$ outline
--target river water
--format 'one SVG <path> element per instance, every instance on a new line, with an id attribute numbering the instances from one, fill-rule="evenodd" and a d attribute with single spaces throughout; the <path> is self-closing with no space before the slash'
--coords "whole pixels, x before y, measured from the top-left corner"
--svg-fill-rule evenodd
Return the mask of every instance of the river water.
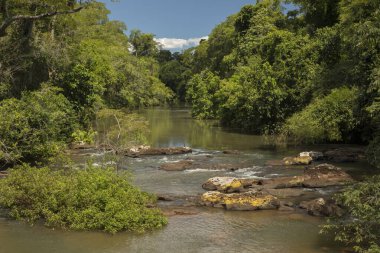
<path id="1" fill-rule="evenodd" d="M 329 237 L 318 235 L 319 225 L 323 224 L 324 219 L 297 213 L 290 213 L 275 211 L 258 211 L 250 212 L 226 211 L 208 208 L 202 208 L 201 212 L 191 215 L 175 216 L 169 217 L 169 225 L 161 230 L 154 231 L 143 234 L 121 233 L 113 236 L 98 232 L 72 232 L 49 229 L 39 225 L 32 227 L 23 223 L 0 218 L 0 253 L 84 253 L 171 252 L 246 252 L 269 253 L 327 253 L 344 252 Z M 308 147 L 287 148 L 275 149 L 267 144 L 264 137 L 236 133 L 219 127 L 214 122 L 205 122 L 192 119 L 188 110 L 183 108 L 165 109 L 148 109 L 141 112 L 149 120 L 151 131 L 150 141 L 152 146 L 188 146 L 194 149 L 193 154 L 167 157 L 129 158 L 122 158 L 121 166 L 134 174 L 134 183 L 146 191 L 161 194 L 192 195 L 204 192 L 201 187 L 202 183 L 210 177 L 223 175 L 241 177 L 265 178 L 290 175 L 299 175 L 303 170 L 298 168 L 289 169 L 265 166 L 266 161 L 281 158 L 288 155 L 294 155 L 301 151 L 305 151 Z M 194 159 L 205 159 L 212 163 L 243 163 L 248 165 L 234 172 L 197 169 L 180 172 L 166 172 L 158 169 L 160 164 L 172 161 L 182 160 L 190 157 Z M 337 164 L 353 175 L 360 175 L 362 170 L 369 165 L 363 163 Z M 241 152 L 237 155 L 223 154 L 222 150 L 237 150 Z M 323 146 L 312 148 L 322 150 L 329 147 Z"/>

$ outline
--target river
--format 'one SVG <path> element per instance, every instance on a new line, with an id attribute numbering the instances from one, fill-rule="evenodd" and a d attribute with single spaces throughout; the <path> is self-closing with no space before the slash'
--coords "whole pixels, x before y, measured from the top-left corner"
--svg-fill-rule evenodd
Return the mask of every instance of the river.
<path id="1" fill-rule="evenodd" d="M 303 214 L 274 211 L 257 211 L 251 212 L 227 211 L 209 208 L 202 208 L 201 212 L 191 215 L 175 216 L 169 217 L 169 225 L 163 229 L 142 234 L 122 233 L 111 235 L 98 232 L 73 232 L 49 229 L 39 225 L 32 227 L 23 223 L 0 218 L 0 253 L 93 253 L 160 252 L 164 253 L 177 252 L 246 252 L 269 253 L 328 253 L 343 252 L 329 237 L 318 235 L 319 227 L 325 220 L 321 218 L 309 216 Z M 221 128 L 213 122 L 205 122 L 192 119 L 188 110 L 183 108 L 165 109 L 156 108 L 140 112 L 149 120 L 151 131 L 150 141 L 152 146 L 164 147 L 173 146 L 190 146 L 195 151 L 190 155 L 138 158 L 121 158 L 121 166 L 134 174 L 134 183 L 146 191 L 161 194 L 179 194 L 192 195 L 204 192 L 201 187 L 202 183 L 210 177 L 224 175 L 242 177 L 264 178 L 291 175 L 300 175 L 303 169 L 289 169 L 264 166 L 266 161 L 281 158 L 288 155 L 294 155 L 311 147 L 284 148 L 276 149 L 266 143 L 264 137 L 238 133 Z M 197 158 L 207 157 L 216 163 L 245 163 L 251 166 L 235 171 L 213 171 L 196 169 L 180 172 L 169 172 L 158 170 L 159 164 L 183 159 L 189 156 Z M 363 162 L 353 164 L 337 164 L 353 175 L 359 175 L 368 165 Z M 222 150 L 239 150 L 239 154 L 231 155 L 223 154 Z M 314 146 L 313 149 L 321 150 L 327 146 Z"/>

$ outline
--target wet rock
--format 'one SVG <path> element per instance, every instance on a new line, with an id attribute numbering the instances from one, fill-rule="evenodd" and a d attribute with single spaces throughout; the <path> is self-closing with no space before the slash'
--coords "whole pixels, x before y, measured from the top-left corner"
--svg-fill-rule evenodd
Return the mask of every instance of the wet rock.
<path id="1" fill-rule="evenodd" d="M 298 157 L 285 157 L 283 160 L 283 164 L 286 165 L 307 165 L 311 164 L 311 163 L 313 159 L 311 157 L 307 156 L 300 156 Z"/>
<path id="2" fill-rule="evenodd" d="M 193 162 L 189 160 L 182 160 L 184 161 L 180 161 L 171 163 L 166 163 L 161 165 L 160 168 L 161 170 L 170 171 L 183 171 L 187 169 L 191 169 L 193 164 Z"/>
<path id="3" fill-rule="evenodd" d="M 306 169 L 303 176 L 303 183 L 302 183 L 304 187 L 312 188 L 316 188 L 332 186 L 343 185 L 353 182 L 352 177 L 340 168 L 334 166 L 330 164 L 322 164 L 311 168 Z"/>
<path id="4" fill-rule="evenodd" d="M 149 156 L 158 155 L 175 155 L 191 153 L 192 149 L 188 147 L 178 147 L 158 148 L 154 148 L 147 146 L 142 146 L 138 147 L 129 149 L 124 152 L 125 155 L 131 157 Z"/>
<path id="5" fill-rule="evenodd" d="M 308 214 L 315 216 L 329 216 L 327 217 L 334 216 L 342 216 L 343 214 L 343 209 L 338 206 L 333 200 L 327 200 L 323 198 L 320 198 L 309 201 L 304 201 L 300 203 L 300 208 L 305 209 L 307 210 Z"/>
<path id="6" fill-rule="evenodd" d="M 237 150 L 225 150 L 224 149 L 223 154 L 227 154 L 236 155 L 241 154 L 241 152 Z"/>
<path id="7" fill-rule="evenodd" d="M 283 177 L 268 179 L 262 180 L 256 185 L 265 189 L 278 189 L 291 188 L 302 187 L 302 182 L 303 184 L 304 178 L 301 176 L 296 176 L 292 177 Z"/>
<path id="8" fill-rule="evenodd" d="M 205 192 L 201 197 L 201 203 L 206 206 L 224 208 L 227 210 L 238 210 L 243 211 L 262 210 L 277 209 L 279 206 L 279 202 L 277 198 L 271 195 L 258 191 L 251 191 L 243 193 L 235 193 L 227 194 L 215 191 Z"/>
<path id="9" fill-rule="evenodd" d="M 202 186 L 203 189 L 211 191 L 216 191 L 229 193 L 236 192 L 240 192 L 244 188 L 243 184 L 240 179 L 239 179 L 232 177 L 215 177 L 207 180 Z"/>
<path id="10" fill-rule="evenodd" d="M 324 156 L 322 152 L 311 151 L 307 151 L 309 152 L 301 152 L 299 155 L 299 157 L 309 157 L 313 160 L 312 161 L 322 160 L 324 157 Z"/>
<path id="11" fill-rule="evenodd" d="M 360 160 L 365 159 L 365 152 L 364 148 L 337 148 L 337 149 L 326 151 L 324 154 L 326 160 L 334 162 L 355 162 Z"/>

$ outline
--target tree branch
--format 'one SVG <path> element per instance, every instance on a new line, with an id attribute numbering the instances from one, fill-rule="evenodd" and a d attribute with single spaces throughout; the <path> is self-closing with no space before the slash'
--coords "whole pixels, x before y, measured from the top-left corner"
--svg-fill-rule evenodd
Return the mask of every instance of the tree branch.
<path id="1" fill-rule="evenodd" d="M 79 7 L 71 10 L 63 11 L 57 11 L 45 13 L 37 15 L 18 15 L 10 17 L 6 17 L 5 19 L 0 26 L 0 37 L 2 37 L 6 35 L 6 29 L 14 22 L 18 20 L 36 20 L 59 15 L 63 15 L 76 13 L 83 9 L 84 7 L 85 6 L 81 6 Z M 3 13 L 8 13 L 6 8 Z"/>

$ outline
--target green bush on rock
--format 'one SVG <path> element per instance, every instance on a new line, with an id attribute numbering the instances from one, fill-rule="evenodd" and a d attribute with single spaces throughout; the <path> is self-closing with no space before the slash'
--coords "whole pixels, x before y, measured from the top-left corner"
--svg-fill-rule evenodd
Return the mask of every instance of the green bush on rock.
<path id="1" fill-rule="evenodd" d="M 13 218 L 26 221 L 32 224 L 42 219 L 47 227 L 60 227 L 75 230 L 99 230 L 112 233 L 125 230 L 141 232 L 155 228 L 160 228 L 167 224 L 167 220 L 157 208 L 147 208 L 157 200 L 154 196 L 141 191 L 130 184 L 128 174 L 118 173 L 112 168 L 106 168 L 89 166 L 83 170 L 59 170 L 55 171 L 48 168 L 36 168 L 24 165 L 11 170 L 8 177 L 0 181 L 0 206 L 9 209 L 9 215 Z"/>

